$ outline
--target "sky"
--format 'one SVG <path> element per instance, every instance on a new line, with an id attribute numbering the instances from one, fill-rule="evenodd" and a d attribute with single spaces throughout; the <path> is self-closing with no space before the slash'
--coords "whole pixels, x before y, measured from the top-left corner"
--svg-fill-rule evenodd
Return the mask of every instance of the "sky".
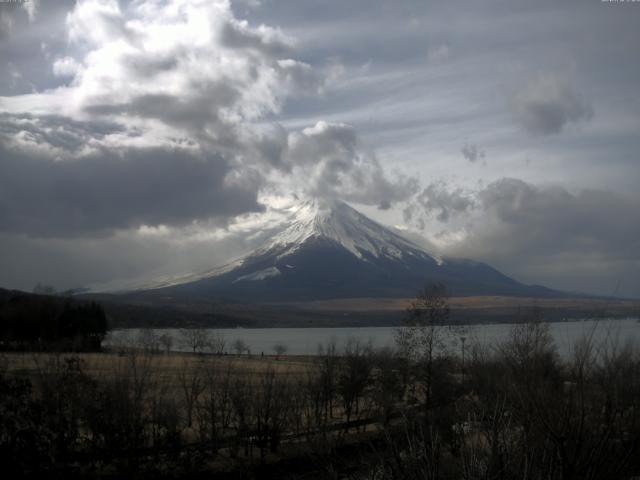
<path id="1" fill-rule="evenodd" d="M 452 2 L 419 0 L 231 0 L 67 1 L 0 2 L 0 287 L 30 290 L 39 282 L 61 290 L 205 270 L 247 253 L 283 226 L 285 206 L 308 197 L 344 200 L 373 219 L 400 230 L 436 254 L 482 260 L 521 281 L 569 291 L 640 298 L 640 2 L 483 0 Z"/>

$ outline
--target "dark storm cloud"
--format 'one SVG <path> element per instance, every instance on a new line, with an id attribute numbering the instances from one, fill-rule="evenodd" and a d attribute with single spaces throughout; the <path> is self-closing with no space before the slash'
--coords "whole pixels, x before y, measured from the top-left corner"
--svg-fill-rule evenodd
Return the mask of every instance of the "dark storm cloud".
<path id="1" fill-rule="evenodd" d="M 136 117 L 158 119 L 170 125 L 186 129 L 192 133 L 200 133 L 213 124 L 218 129 L 216 137 L 220 136 L 219 130 L 228 130 L 231 125 L 224 125 L 219 116 L 219 109 L 232 106 L 239 96 L 239 92 L 231 85 L 225 82 L 213 82 L 208 85 L 197 90 L 197 95 L 187 93 L 182 96 L 178 96 L 166 94 L 144 94 L 131 98 L 128 102 L 119 104 L 115 103 L 92 104 L 85 107 L 85 112 L 98 116 L 126 115 Z M 207 97 L 207 101 L 202 100 Z"/>
<path id="2" fill-rule="evenodd" d="M 594 113 L 593 108 L 587 100 L 574 89 L 568 80 L 557 75 L 546 74 L 538 76 L 528 82 L 511 97 L 510 104 L 513 113 L 517 121 L 529 132 L 543 135 L 560 133 L 567 124 L 591 119 Z"/>
<path id="3" fill-rule="evenodd" d="M 623 258 L 627 255 L 638 256 L 640 252 L 640 211 L 637 197 L 623 195 L 605 190 L 584 189 L 573 192 L 561 186 L 538 186 L 516 178 L 502 178 L 478 190 L 466 190 L 441 182 L 431 184 L 414 198 L 423 211 L 434 216 L 441 222 L 460 220 L 469 227 L 466 242 L 470 248 L 491 250 L 497 244 L 505 254 L 521 259 L 521 255 L 554 254 L 558 252 L 587 253 L 599 252 Z M 407 221 L 416 220 L 409 214 Z M 414 208 L 410 213 L 418 214 Z"/>
<path id="4" fill-rule="evenodd" d="M 34 153 L 29 155 L 4 148 L 0 151 L 0 228 L 3 232 L 22 233 L 37 236 L 65 237 L 111 234 L 113 230 L 162 225 L 183 225 L 194 220 L 219 219 L 223 221 L 245 212 L 262 210 L 256 197 L 261 180 L 249 171 L 240 179 L 231 177 L 232 170 L 228 161 L 216 154 L 204 154 L 177 148 L 130 148 L 115 150 L 99 150 L 81 159 L 66 159 L 55 161 Z"/>
<path id="5" fill-rule="evenodd" d="M 458 238 L 443 249 L 446 254 L 484 260 L 524 281 L 547 284 L 562 289 L 609 293 L 620 283 L 619 295 L 640 296 L 637 280 L 640 268 L 640 199 L 636 196 L 628 196 L 604 190 L 585 189 L 574 192 L 558 186 L 537 186 L 519 179 L 503 178 L 474 193 L 471 204 L 455 202 L 456 191 L 440 191 L 423 206 L 428 210 L 447 212 L 439 220 L 452 222 L 460 228 Z M 438 207 L 438 200 L 446 207 Z M 458 203 L 459 209 L 450 208 Z"/>
<path id="6" fill-rule="evenodd" d="M 485 231 L 482 235 L 503 235 L 510 240 L 505 248 L 530 255 L 537 255 L 561 252 L 575 254 L 579 252 L 604 254 L 616 258 L 638 258 L 640 251 L 640 211 L 637 198 L 630 198 L 605 190 L 583 190 L 573 193 L 562 187 L 539 187 L 520 180 L 507 178 L 492 183 L 478 193 L 478 197 L 486 216 L 498 221 L 501 226 L 495 233 Z"/>

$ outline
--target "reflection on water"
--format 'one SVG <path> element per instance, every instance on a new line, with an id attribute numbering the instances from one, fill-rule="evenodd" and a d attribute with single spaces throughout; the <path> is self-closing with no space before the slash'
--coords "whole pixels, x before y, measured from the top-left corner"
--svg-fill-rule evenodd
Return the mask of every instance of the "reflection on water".
<path id="1" fill-rule="evenodd" d="M 288 355 L 313 355 L 317 353 L 318 345 L 334 341 L 340 351 L 348 339 L 354 338 L 364 342 L 369 342 L 376 348 L 393 347 L 396 327 L 348 327 L 346 328 L 306 328 L 208 329 L 209 332 L 223 335 L 226 345 L 225 350 L 229 353 L 233 352 L 233 343 L 241 339 L 247 346 L 252 354 L 273 354 L 275 345 L 285 345 Z M 597 345 L 605 341 L 622 343 L 640 340 L 640 320 L 633 318 L 571 321 L 550 323 L 550 330 L 560 354 L 564 356 L 568 355 L 576 341 L 586 336 L 591 336 Z M 440 326 L 449 333 L 451 351 L 456 352 L 459 347 L 459 340 L 462 335 L 466 338 L 466 350 L 474 344 L 497 346 L 504 340 L 512 329 L 513 324 L 486 324 L 452 328 Z M 104 341 L 105 347 L 133 346 L 140 337 L 141 329 L 113 330 Z M 171 349 L 175 351 L 190 351 L 190 347 L 185 343 L 180 329 L 152 329 L 157 335 L 168 334 L 173 338 Z"/>

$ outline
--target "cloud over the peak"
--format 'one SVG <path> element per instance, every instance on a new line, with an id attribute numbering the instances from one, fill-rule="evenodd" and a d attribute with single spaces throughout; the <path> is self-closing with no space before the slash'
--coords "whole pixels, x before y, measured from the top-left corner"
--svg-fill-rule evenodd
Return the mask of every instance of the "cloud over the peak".
<path id="1" fill-rule="evenodd" d="M 333 124 L 321 121 L 314 126 L 289 135 L 287 157 L 298 185 L 302 185 L 307 194 L 317 197 L 336 197 L 363 204 L 376 205 L 382 209 L 388 209 L 392 203 L 409 199 L 418 189 L 418 181 L 399 174 L 392 176 L 387 175 L 374 153 L 363 148 L 354 129 L 346 124 Z"/>
<path id="2" fill-rule="evenodd" d="M 576 91 L 567 78 L 556 74 L 540 74 L 531 78 L 514 93 L 510 100 L 510 107 L 515 118 L 529 133 L 545 135 L 559 133 L 569 124 L 589 120 L 593 115 L 594 111 L 592 106 L 581 94 Z"/>

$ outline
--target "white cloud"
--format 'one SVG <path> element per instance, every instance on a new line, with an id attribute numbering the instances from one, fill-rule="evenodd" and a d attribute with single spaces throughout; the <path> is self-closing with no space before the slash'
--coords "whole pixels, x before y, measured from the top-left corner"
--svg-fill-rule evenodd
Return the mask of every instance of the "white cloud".
<path id="1" fill-rule="evenodd" d="M 54 75 L 62 77 L 74 77 L 82 72 L 82 67 L 76 60 L 71 57 L 67 56 L 67 57 L 60 58 L 54 61 L 53 67 L 52 67 Z"/>
<path id="2" fill-rule="evenodd" d="M 37 13 L 39 5 L 39 0 L 27 0 L 22 3 L 23 7 L 27 13 L 28 16 L 30 21 L 33 21 Z"/>

